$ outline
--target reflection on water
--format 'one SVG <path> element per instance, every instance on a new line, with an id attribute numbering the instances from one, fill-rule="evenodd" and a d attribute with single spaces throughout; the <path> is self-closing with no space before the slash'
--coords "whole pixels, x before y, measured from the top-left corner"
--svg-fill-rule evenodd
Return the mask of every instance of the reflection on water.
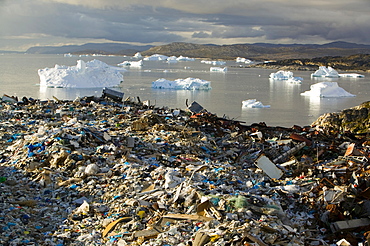
<path id="1" fill-rule="evenodd" d="M 338 111 L 332 109 L 340 109 L 342 105 L 346 105 L 347 104 L 352 100 L 354 100 L 350 97 L 332 98 L 313 97 L 315 96 L 308 97 L 306 96 L 302 96 L 307 104 L 309 105 L 308 110 L 310 115 L 316 115 L 330 112 L 334 112 Z"/>
<path id="2" fill-rule="evenodd" d="M 151 104 L 160 107 L 167 106 L 171 108 L 186 108 L 186 101 L 190 105 L 192 101 L 196 101 L 202 104 L 202 102 L 210 100 L 210 95 L 209 91 L 199 90 L 180 90 L 160 89 L 156 89 L 150 88 L 144 95 L 140 95 L 150 100 Z"/>
<path id="3" fill-rule="evenodd" d="M 103 88 L 54 88 L 40 87 L 40 95 L 39 99 L 44 100 L 53 99 L 53 97 L 55 97 L 61 100 L 73 100 L 77 98 L 78 97 L 91 96 L 95 96 L 100 97 L 102 94 Z"/>

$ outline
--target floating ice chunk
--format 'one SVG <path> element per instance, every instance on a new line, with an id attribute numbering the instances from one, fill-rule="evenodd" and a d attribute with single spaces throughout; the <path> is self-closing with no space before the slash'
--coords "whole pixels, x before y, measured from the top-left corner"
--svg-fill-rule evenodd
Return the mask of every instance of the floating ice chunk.
<path id="1" fill-rule="evenodd" d="M 169 57 L 164 55 L 156 54 L 152 55 L 148 57 L 145 57 L 144 60 L 147 61 L 166 61 Z"/>
<path id="2" fill-rule="evenodd" d="M 321 82 L 311 85 L 310 88 L 312 90 L 301 93 L 301 95 L 305 96 L 318 97 L 354 97 L 355 95 L 349 93 L 342 88 L 338 86 L 337 82 Z"/>
<path id="3" fill-rule="evenodd" d="M 294 77 L 292 78 L 288 78 L 290 79 L 286 80 L 288 83 L 295 84 L 302 84 L 302 81 L 300 77 Z"/>
<path id="4" fill-rule="evenodd" d="M 133 57 L 138 59 L 142 59 L 142 56 L 140 52 L 137 52 Z"/>
<path id="5" fill-rule="evenodd" d="M 252 60 L 240 57 L 237 57 L 236 60 L 237 64 L 238 63 L 253 64 L 254 62 Z"/>
<path id="6" fill-rule="evenodd" d="M 119 85 L 123 80 L 123 76 L 121 72 L 125 71 L 125 69 L 107 65 L 107 64 L 98 60 L 92 60 L 86 63 L 82 60 L 78 60 L 76 66 L 61 66 L 56 64 L 54 68 L 49 68 L 39 69 L 38 72 L 40 79 L 40 86 L 43 87 L 74 88 L 94 88 L 111 87 Z"/>
<path id="7" fill-rule="evenodd" d="M 179 57 L 173 56 L 167 58 L 167 63 L 177 63 L 179 61 L 195 61 L 195 59 L 193 58 L 185 57 L 180 55 Z"/>
<path id="8" fill-rule="evenodd" d="M 152 88 L 161 89 L 169 89 L 190 90 L 207 90 L 211 89 L 211 82 L 207 81 L 197 78 L 189 78 L 191 77 L 184 79 L 178 79 L 173 81 L 167 80 L 163 78 L 157 80 L 153 82 L 152 83 Z"/>
<path id="9" fill-rule="evenodd" d="M 355 73 L 346 73 L 344 74 L 339 74 L 339 77 L 343 77 L 356 78 L 364 78 L 365 76 L 361 74 Z"/>
<path id="10" fill-rule="evenodd" d="M 259 101 L 258 101 L 255 99 L 250 99 L 242 101 L 242 107 L 245 108 L 270 108 L 270 105 L 264 105 Z"/>
<path id="11" fill-rule="evenodd" d="M 270 79 L 275 80 L 287 80 L 291 78 L 293 78 L 293 73 L 294 72 L 281 70 L 275 73 L 271 73 L 269 76 Z"/>
<path id="12" fill-rule="evenodd" d="M 339 76 L 338 72 L 336 70 L 329 66 L 327 67 L 323 66 L 319 66 L 319 69 L 315 71 L 315 72 L 311 74 L 311 77 L 317 77 L 334 78 L 338 78 Z"/>
<path id="13" fill-rule="evenodd" d="M 143 66 L 143 61 L 141 60 L 137 61 L 125 61 L 116 65 L 120 66 L 124 66 L 135 67 L 139 67 Z"/>
<path id="14" fill-rule="evenodd" d="M 208 64 L 216 66 L 217 65 L 224 65 L 227 63 L 223 61 L 214 61 L 202 60 L 201 63 Z"/>
<path id="15" fill-rule="evenodd" d="M 181 55 L 177 58 L 177 61 L 195 61 L 195 59 L 193 58 L 185 57 Z"/>
<path id="16" fill-rule="evenodd" d="M 218 67 L 210 67 L 210 72 L 223 72 L 223 73 L 227 72 L 228 68 L 227 70 L 227 67 L 222 67 L 224 68 Z"/>
<path id="17" fill-rule="evenodd" d="M 168 58 L 167 59 L 167 63 L 177 63 L 178 61 L 176 56 L 172 56 Z"/>
<path id="18" fill-rule="evenodd" d="M 75 57 L 77 56 L 70 53 L 66 53 L 65 55 L 64 53 L 64 57 Z"/>

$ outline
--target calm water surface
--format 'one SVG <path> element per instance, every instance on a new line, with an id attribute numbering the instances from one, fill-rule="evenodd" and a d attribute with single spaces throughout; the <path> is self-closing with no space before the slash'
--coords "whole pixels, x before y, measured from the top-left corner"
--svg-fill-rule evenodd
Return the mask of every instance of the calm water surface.
<path id="1" fill-rule="evenodd" d="M 220 116 L 224 116 L 250 124 L 257 122 L 265 122 L 269 125 L 290 127 L 295 124 L 302 126 L 310 124 L 321 115 L 328 112 L 335 112 L 358 105 L 365 101 L 369 101 L 370 83 L 370 74 L 364 72 L 365 78 L 344 78 L 320 80 L 310 78 L 311 71 L 294 71 L 294 76 L 298 76 L 304 79 L 302 84 L 290 84 L 283 81 L 270 82 L 268 78 L 270 73 L 277 70 L 253 68 L 238 68 L 236 61 L 227 61 L 228 73 L 210 73 L 208 68 L 212 67 L 197 60 L 192 62 L 179 62 L 175 64 L 168 64 L 161 61 L 144 61 L 143 68 L 128 68 L 124 75 L 124 81 L 118 89 L 125 93 L 125 97 L 139 97 L 142 101 L 147 100 L 159 107 L 166 106 L 173 108 L 186 109 L 186 98 L 189 102 L 196 101 L 209 111 Z M 102 88 L 80 89 L 52 88 L 40 89 L 37 69 L 48 67 L 53 67 L 57 64 L 62 65 L 75 66 L 78 59 L 89 61 L 93 59 L 98 59 L 110 65 L 116 65 L 130 58 L 114 56 L 108 57 L 66 57 L 59 55 L 2 54 L 0 58 L 0 95 L 4 94 L 45 99 L 50 99 L 54 96 L 60 99 L 74 99 L 79 96 L 101 96 Z M 212 90 L 206 91 L 196 91 L 157 89 L 151 88 L 151 82 L 161 78 L 172 80 L 189 77 L 198 78 L 211 81 Z M 338 82 L 339 86 L 357 96 L 346 98 L 316 98 L 300 96 L 300 93 L 310 89 L 310 85 L 323 81 L 333 81 Z M 256 99 L 266 105 L 271 105 L 271 108 L 241 108 L 242 100 Z"/>

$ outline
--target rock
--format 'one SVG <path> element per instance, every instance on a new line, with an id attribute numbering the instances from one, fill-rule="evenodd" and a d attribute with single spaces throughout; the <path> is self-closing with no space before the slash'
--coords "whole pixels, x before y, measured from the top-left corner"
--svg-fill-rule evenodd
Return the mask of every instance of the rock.
<path id="1" fill-rule="evenodd" d="M 365 102 L 360 105 L 352 108 L 343 110 L 337 113 L 327 113 L 321 116 L 314 122 L 311 124 L 317 126 L 328 132 L 337 132 L 335 133 L 344 132 L 349 132 L 355 134 L 365 134 L 370 132 L 370 102 Z"/>

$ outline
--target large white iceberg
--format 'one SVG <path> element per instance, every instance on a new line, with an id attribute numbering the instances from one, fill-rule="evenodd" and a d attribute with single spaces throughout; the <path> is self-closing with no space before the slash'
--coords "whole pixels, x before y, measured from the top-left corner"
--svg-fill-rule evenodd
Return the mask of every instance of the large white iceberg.
<path id="1" fill-rule="evenodd" d="M 76 66 L 63 66 L 56 64 L 54 68 L 49 68 L 39 69 L 38 72 L 40 79 L 40 86 L 43 87 L 72 88 L 92 88 L 113 87 L 119 85 L 123 80 L 123 74 L 120 72 L 126 71 L 125 69 L 112 66 L 108 65 L 101 61 L 95 59 L 85 63 L 83 60 L 78 60 Z"/>
<path id="2" fill-rule="evenodd" d="M 153 82 L 152 83 L 152 88 L 161 89 L 167 89 L 188 90 L 207 90 L 211 89 L 211 82 L 197 78 L 189 78 L 191 77 L 184 79 L 177 79 L 173 81 L 167 80 L 163 78 L 157 80 Z"/>
<path id="3" fill-rule="evenodd" d="M 326 98 L 331 97 L 329 98 L 336 97 L 354 97 L 355 95 L 349 93 L 342 88 L 338 86 L 337 82 L 319 82 L 321 83 L 317 83 L 310 86 L 310 90 L 304 92 L 300 94 L 304 96 L 319 97 L 324 97 Z"/>
<path id="4" fill-rule="evenodd" d="M 264 105 L 259 101 L 258 101 L 255 99 L 250 99 L 242 101 L 242 107 L 245 108 L 270 108 L 270 105 Z"/>
<path id="5" fill-rule="evenodd" d="M 311 74 L 311 77 L 316 77 L 333 78 L 338 78 L 339 76 L 338 72 L 336 70 L 329 66 L 328 67 L 324 66 L 319 66 L 319 69 L 315 71 L 315 72 Z"/>

